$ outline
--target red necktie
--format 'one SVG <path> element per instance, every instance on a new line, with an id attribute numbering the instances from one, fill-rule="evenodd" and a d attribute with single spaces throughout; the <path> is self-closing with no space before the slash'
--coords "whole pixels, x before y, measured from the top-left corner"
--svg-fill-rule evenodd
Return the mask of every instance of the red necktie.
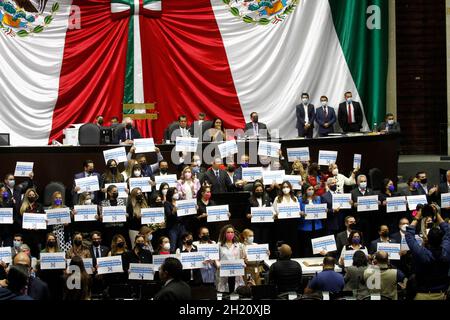
<path id="1" fill-rule="evenodd" d="M 349 124 L 353 123 L 352 119 L 351 104 L 348 104 L 348 122 Z"/>

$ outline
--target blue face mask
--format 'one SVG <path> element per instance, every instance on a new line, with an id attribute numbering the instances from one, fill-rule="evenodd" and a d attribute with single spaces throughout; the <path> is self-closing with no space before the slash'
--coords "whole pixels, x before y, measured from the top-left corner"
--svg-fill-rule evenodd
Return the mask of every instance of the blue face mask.
<path id="1" fill-rule="evenodd" d="M 3 199 L 8 199 L 9 195 L 10 194 L 6 191 L 2 193 L 2 195 Z"/>
<path id="2" fill-rule="evenodd" d="M 360 238 L 353 238 L 352 240 L 352 244 L 356 245 L 360 244 Z"/>
<path id="3" fill-rule="evenodd" d="M 391 184 L 388 188 L 390 192 L 393 192 L 395 189 L 396 188 L 392 185 Z"/>
<path id="4" fill-rule="evenodd" d="M 15 241 L 13 242 L 14 244 L 14 248 L 18 250 L 22 244 L 22 242 L 20 241 Z"/>
<path id="5" fill-rule="evenodd" d="M 59 205 L 57 206 L 62 205 L 62 200 L 60 199 L 55 199 L 54 203 L 56 204 L 54 205 Z"/>
<path id="6" fill-rule="evenodd" d="M 242 163 L 241 166 L 243 168 L 248 168 L 249 167 L 249 163 Z"/>

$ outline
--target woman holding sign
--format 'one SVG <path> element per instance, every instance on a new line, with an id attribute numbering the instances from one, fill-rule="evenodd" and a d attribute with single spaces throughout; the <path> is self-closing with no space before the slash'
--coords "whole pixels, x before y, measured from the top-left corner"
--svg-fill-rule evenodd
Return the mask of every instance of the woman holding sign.
<path id="1" fill-rule="evenodd" d="M 198 206 L 196 219 L 197 219 L 196 225 L 193 230 L 199 230 L 200 227 L 208 227 L 212 235 L 216 234 L 216 229 L 214 226 L 214 224 L 208 225 L 207 220 L 207 207 L 214 206 L 216 205 L 214 201 L 210 199 L 212 195 L 211 192 L 211 188 L 208 186 L 202 186 L 201 190 L 197 194 L 197 206 Z"/>
<path id="2" fill-rule="evenodd" d="M 119 173 L 118 168 L 116 160 L 112 159 L 111 159 L 107 161 L 106 168 L 105 172 L 102 175 L 100 181 L 100 186 L 102 193 L 106 192 L 105 185 L 108 184 L 122 183 L 124 182 L 124 178 L 120 172 Z"/>
<path id="3" fill-rule="evenodd" d="M 107 195 L 107 199 L 103 200 L 100 205 L 101 216 L 103 223 L 104 227 L 103 237 L 105 242 L 108 243 L 112 241 L 113 237 L 117 234 L 124 235 L 128 235 L 128 230 L 124 222 L 104 222 L 103 220 L 104 216 L 103 215 L 103 211 L 105 207 L 125 207 L 125 211 L 126 209 L 125 204 L 125 200 L 121 198 L 118 198 L 118 189 L 115 185 L 111 185 L 106 189 Z"/>
<path id="4" fill-rule="evenodd" d="M 179 194 L 177 188 L 169 188 L 166 197 L 166 201 L 164 204 L 166 224 L 170 241 L 170 252 L 175 252 L 176 248 L 181 248 L 182 244 L 181 238 L 184 233 L 186 233 L 185 219 L 178 217 L 177 213 L 176 202 L 179 198 Z"/>
<path id="5" fill-rule="evenodd" d="M 311 240 L 316 238 L 321 237 L 325 234 L 323 224 L 321 219 L 316 219 L 306 220 L 307 214 L 306 216 L 307 206 L 310 205 L 316 205 L 321 204 L 321 198 L 315 194 L 315 189 L 313 186 L 305 184 L 303 187 L 303 195 L 301 199 L 301 213 L 302 217 L 298 226 L 299 242 L 302 247 L 301 257 L 313 257 L 312 244 Z"/>
<path id="6" fill-rule="evenodd" d="M 387 199 L 390 198 L 402 196 L 397 191 L 396 193 L 394 184 L 392 180 L 388 178 L 383 180 L 383 191 L 380 193 L 379 198 L 381 203 L 380 214 L 380 219 L 376 225 L 378 226 L 383 225 L 387 225 L 390 231 L 395 229 L 400 218 L 406 216 L 406 211 L 399 211 L 391 212 L 387 213 Z M 406 205 L 406 198 L 405 203 Z"/>
<path id="7" fill-rule="evenodd" d="M 22 203 L 19 210 L 20 216 L 20 220 L 25 213 L 45 214 L 42 205 L 36 201 L 40 198 L 35 189 L 28 189 L 25 193 Z M 31 251 L 32 256 L 37 257 L 45 238 L 46 230 L 28 230 L 24 229 L 23 232 L 25 243 L 29 244 Z"/>
<path id="8" fill-rule="evenodd" d="M 50 227 L 52 232 L 56 235 L 59 246 L 62 251 L 66 252 L 72 247 L 71 232 L 70 224 L 55 224 Z M 47 209 L 55 209 L 66 208 L 63 197 L 61 192 L 57 191 L 52 194 L 51 200 L 51 206 Z"/>
<path id="9" fill-rule="evenodd" d="M 354 253 L 359 250 L 365 253 L 366 256 L 368 256 L 368 252 L 367 248 L 363 244 L 363 237 L 362 232 L 355 230 L 351 231 L 347 241 L 347 245 L 343 248 L 340 255 L 339 264 L 341 266 L 351 266 Z"/>
<path id="10" fill-rule="evenodd" d="M 181 177 L 177 183 L 177 189 L 180 195 L 180 199 L 187 200 L 195 199 L 197 195 L 197 194 L 201 187 L 199 179 L 193 176 L 192 171 L 190 167 L 186 167 L 182 170 Z"/>
<path id="11" fill-rule="evenodd" d="M 270 238 L 270 230 L 273 224 L 269 222 L 261 223 L 251 223 L 252 219 L 251 208 L 260 208 L 264 207 L 268 208 L 272 208 L 272 204 L 269 195 L 265 192 L 264 187 L 261 183 L 255 183 L 253 187 L 252 194 L 249 200 L 249 207 L 247 211 L 247 219 L 249 219 L 249 225 L 251 225 L 251 229 L 254 230 L 257 236 L 256 240 L 261 243 L 269 243 L 271 239 Z"/>
<path id="12" fill-rule="evenodd" d="M 142 225 L 141 220 L 142 215 L 141 214 L 141 209 L 148 208 L 147 201 L 145 195 L 140 188 L 134 188 L 131 192 L 129 200 L 127 205 L 128 223 L 129 228 L 128 233 L 130 239 L 130 243 L 134 242 L 136 237 L 139 233 L 139 231 Z"/>

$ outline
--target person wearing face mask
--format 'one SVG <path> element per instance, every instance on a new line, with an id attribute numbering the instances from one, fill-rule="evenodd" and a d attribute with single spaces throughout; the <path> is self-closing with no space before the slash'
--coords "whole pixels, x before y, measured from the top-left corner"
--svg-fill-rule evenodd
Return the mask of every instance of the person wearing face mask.
<path id="1" fill-rule="evenodd" d="M 2 200 L 5 204 L 5 207 L 9 207 L 20 206 L 20 201 L 22 196 L 27 190 L 35 187 L 34 180 L 34 174 L 35 173 L 31 172 L 25 181 L 19 184 L 17 183 L 13 174 L 11 173 L 6 174 L 4 180 L 4 189 L 2 193 Z"/>
<path id="2" fill-rule="evenodd" d="M 439 200 L 437 199 L 438 193 L 438 187 L 437 185 L 433 185 L 428 182 L 428 180 L 426 172 L 420 171 L 421 172 L 417 172 L 416 177 L 418 181 L 417 188 L 417 194 L 420 195 L 426 195 L 428 202 L 436 202 Z"/>
<path id="3" fill-rule="evenodd" d="M 313 133 L 315 117 L 315 109 L 314 105 L 310 103 L 309 97 L 309 93 L 302 93 L 301 100 L 302 100 L 301 104 L 297 105 L 296 108 L 297 125 L 296 125 L 298 132 L 298 136 L 300 137 L 313 138 Z"/>
<path id="4" fill-rule="evenodd" d="M 16 234 L 14 234 L 13 238 L 12 255 L 13 256 L 20 252 L 20 247 L 24 242 L 24 238 L 22 234 L 18 233 Z"/>
<path id="5" fill-rule="evenodd" d="M 362 125 L 364 116 L 363 111 L 359 102 L 353 101 L 352 92 L 345 92 L 345 101 L 339 104 L 338 113 L 338 121 L 340 126 L 344 133 L 353 132 L 360 132 Z"/>
<path id="6" fill-rule="evenodd" d="M 232 181 L 226 171 L 221 169 L 223 163 L 221 158 L 216 157 L 212 163 L 212 166 L 210 170 L 208 170 L 201 181 L 201 185 L 207 184 L 211 186 L 211 191 L 213 194 L 218 193 L 224 193 L 232 191 L 233 185 Z"/>
<path id="7" fill-rule="evenodd" d="M 170 249 L 171 247 L 170 240 L 169 238 L 165 236 L 161 236 L 158 240 L 157 245 L 158 243 L 157 251 L 156 249 L 155 255 L 167 255 L 171 253 Z"/>
<path id="8" fill-rule="evenodd" d="M 298 225 L 298 234 L 299 242 L 302 248 L 298 251 L 301 258 L 302 257 L 309 257 L 313 256 L 312 248 L 309 244 L 311 243 L 311 239 L 317 238 L 325 235 L 324 224 L 321 219 L 311 220 L 306 220 L 306 205 L 321 204 L 321 198 L 315 194 L 315 190 L 312 186 L 305 184 L 303 188 L 303 194 L 302 198 L 299 198 L 300 203 L 301 217 L 300 221 Z"/>
<path id="9" fill-rule="evenodd" d="M 379 224 L 383 224 L 388 225 L 389 229 L 393 230 L 397 222 L 400 217 L 405 215 L 407 212 L 394 212 L 388 213 L 386 212 L 387 200 L 389 198 L 395 197 L 399 197 L 400 193 L 397 192 L 394 184 L 392 180 L 386 177 L 383 181 L 384 190 L 379 194 L 379 198 L 381 203 L 379 218 Z"/>
<path id="10" fill-rule="evenodd" d="M 217 204 L 210 198 L 212 197 L 211 190 L 210 186 L 202 186 L 200 190 L 197 195 L 197 215 L 196 217 L 197 221 L 196 226 L 193 230 L 197 230 L 201 227 L 206 227 L 210 228 L 211 235 L 216 236 L 217 230 L 214 224 L 207 224 L 207 207 L 214 206 Z"/>
<path id="11" fill-rule="evenodd" d="M 130 243 L 133 243 L 136 237 L 139 233 L 139 229 L 140 229 L 142 225 L 141 220 L 142 217 L 141 210 L 149 207 L 145 195 L 140 188 L 134 188 L 131 192 L 127 206 L 128 222 L 128 229 L 129 227 L 128 234 L 130 239 Z"/>
<path id="12" fill-rule="evenodd" d="M 316 195 L 321 196 L 324 192 L 325 194 L 325 188 L 326 180 L 328 179 L 328 175 L 321 172 L 320 167 L 317 163 L 313 163 L 309 166 L 308 170 L 308 174 L 307 178 L 306 183 L 314 187 L 314 188 Z"/>
<path id="13" fill-rule="evenodd" d="M 215 260 L 206 260 L 204 263 L 204 268 L 200 269 L 202 280 L 202 286 L 215 287 L 217 265 Z M 215 244 L 215 241 L 211 240 L 210 235 L 209 229 L 205 227 L 200 227 L 198 235 L 198 241 L 193 241 L 193 245 L 197 246 L 203 244 Z"/>
<path id="14" fill-rule="evenodd" d="M 66 253 L 66 259 L 70 259 L 75 256 L 78 256 L 82 258 L 91 258 L 91 254 L 89 248 L 83 244 L 83 237 L 81 233 L 79 232 L 75 232 L 73 236 L 73 243 L 72 248 L 68 251 Z"/>
<path id="15" fill-rule="evenodd" d="M 123 176 L 119 173 L 117 162 L 113 159 L 111 159 L 107 161 L 105 172 L 103 173 L 101 177 L 100 188 L 103 193 L 107 192 L 106 191 L 105 185 L 108 184 L 123 183 L 124 181 Z"/>
<path id="16" fill-rule="evenodd" d="M 385 117 L 385 121 L 380 124 L 377 130 L 383 134 L 401 133 L 400 124 L 394 120 L 394 116 L 392 113 L 388 113 Z"/>
<path id="17" fill-rule="evenodd" d="M 258 182 L 256 182 L 253 187 L 252 194 L 249 200 L 249 206 L 247 212 L 247 218 L 251 226 L 252 230 L 254 230 L 257 235 L 257 241 L 261 243 L 270 243 L 271 241 L 270 237 L 271 233 L 270 230 L 272 226 L 268 223 L 251 223 L 252 216 L 251 213 L 251 208 L 272 207 L 271 199 L 264 189 L 264 185 Z"/>
<path id="18" fill-rule="evenodd" d="M 334 133 L 334 125 L 337 120 L 335 111 L 333 107 L 328 105 L 328 97 L 324 96 L 320 97 L 321 102 L 321 106 L 316 111 L 316 121 L 319 126 L 318 131 L 320 137 L 327 137 L 330 133 Z"/>
<path id="19" fill-rule="evenodd" d="M 41 253 L 54 253 L 61 252 L 61 251 L 58 245 L 55 234 L 51 233 L 48 233 L 46 236 L 45 242 L 45 246 Z"/>
<path id="20" fill-rule="evenodd" d="M 73 203 L 78 203 L 78 200 L 79 196 L 78 191 L 81 189 L 75 185 L 75 180 L 92 176 L 97 177 L 100 186 L 101 184 L 101 175 L 97 172 L 95 170 L 94 166 L 94 162 L 91 160 L 85 160 L 83 163 L 83 172 L 78 173 L 74 175 L 74 181 L 72 193 L 73 201 Z M 101 199 L 102 194 L 98 191 L 90 192 L 92 201 L 95 204 L 99 203 Z"/>
<path id="21" fill-rule="evenodd" d="M 98 115 L 96 118 L 95 124 L 100 127 L 103 127 L 104 123 L 104 117 L 102 115 Z"/>
<path id="22" fill-rule="evenodd" d="M 133 127 L 133 120 L 129 117 L 125 117 L 127 118 L 123 119 L 123 123 L 125 126 L 123 129 L 118 132 L 118 139 L 120 143 L 127 144 L 133 144 L 133 140 L 141 138 L 141 135 L 137 129 Z"/>
<path id="23" fill-rule="evenodd" d="M 56 224 L 49 227 L 49 231 L 54 233 L 56 235 L 59 248 L 63 251 L 66 252 L 71 249 L 72 245 L 71 230 L 71 224 Z M 67 208 L 64 203 L 63 195 L 58 190 L 52 194 L 50 207 L 46 208 L 47 209 Z"/>
<path id="24" fill-rule="evenodd" d="M 327 188 L 327 192 L 324 193 L 321 197 L 321 203 L 327 203 L 327 210 L 326 231 L 327 235 L 336 234 L 339 229 L 339 225 L 341 214 L 345 214 L 338 208 L 333 210 L 333 195 L 337 194 L 337 182 L 335 178 L 328 178 L 326 184 Z"/>
<path id="25" fill-rule="evenodd" d="M 108 254 L 109 257 L 114 256 L 121 256 L 121 257 L 129 251 L 126 241 L 125 237 L 121 234 L 115 234 L 112 238 L 111 244 L 110 248 L 112 248 Z M 106 287 L 117 284 L 125 284 L 128 279 L 128 274 L 124 272 L 122 273 L 104 274 L 100 277 L 103 282 L 103 286 Z"/>
<path id="26" fill-rule="evenodd" d="M 110 249 L 106 246 L 102 245 L 102 233 L 99 231 L 92 231 L 90 236 L 91 240 L 91 245 L 89 249 L 90 250 L 90 254 L 93 259 L 93 266 L 97 266 L 96 259 L 100 258 L 108 256 L 109 250 Z"/>
<path id="27" fill-rule="evenodd" d="M 240 165 L 234 172 L 233 179 L 233 183 L 237 191 L 243 191 L 245 186 L 248 184 L 248 181 L 242 179 L 242 174 L 243 168 L 248 168 L 250 163 L 250 160 L 249 155 L 245 154 L 243 156 L 242 154 L 240 161 Z"/>
<path id="28" fill-rule="evenodd" d="M 103 227 L 103 236 L 106 243 L 110 243 L 114 235 L 118 234 L 123 235 L 128 235 L 128 228 L 126 227 L 126 223 L 122 222 L 111 222 L 113 223 L 107 222 L 109 223 L 102 223 Z M 125 199 L 118 198 L 118 188 L 114 185 L 110 185 L 107 189 L 107 199 L 103 200 L 100 204 L 100 219 L 102 219 L 102 211 L 104 207 L 115 206 L 122 206 L 126 208 L 126 204 Z M 129 217 L 128 212 L 126 215 L 128 220 Z"/>
<path id="29" fill-rule="evenodd" d="M 135 155 L 135 159 L 139 165 L 140 165 L 141 169 L 142 176 L 147 177 L 151 177 L 153 180 L 155 173 L 159 171 L 160 162 L 164 160 L 159 148 L 155 147 L 155 152 L 157 156 L 157 158 L 156 162 L 152 164 L 148 164 L 146 154 L 140 153 L 142 154 L 135 154 L 136 149 L 136 147 L 132 146 L 129 151 L 127 155 L 127 160 L 132 160 L 133 156 Z M 124 165 L 126 169 L 128 165 L 128 162 L 124 162 Z"/>
<path id="30" fill-rule="evenodd" d="M 185 253 L 198 252 L 198 248 L 193 242 L 193 236 L 191 232 L 187 232 L 182 235 L 182 247 L 176 249 L 176 254 L 182 255 Z M 202 283 L 202 277 L 200 269 L 193 269 L 189 270 L 183 270 L 183 275 L 182 279 L 188 284 L 192 287 L 199 287 Z"/>
<path id="31" fill-rule="evenodd" d="M 169 165 L 167 161 L 165 160 L 163 160 L 159 162 L 159 170 L 156 170 L 155 175 L 156 176 L 165 176 L 172 173 L 169 173 Z"/>
<path id="32" fill-rule="evenodd" d="M 167 194 L 169 189 L 169 184 L 164 182 L 160 184 L 160 186 L 158 194 L 161 198 L 163 203 L 167 202 L 166 201 Z"/>
<path id="33" fill-rule="evenodd" d="M 186 301 L 191 300 L 191 289 L 187 283 L 182 280 L 183 274 L 183 268 L 181 263 L 178 259 L 174 258 L 167 258 L 161 266 L 159 272 L 160 278 L 163 284 L 162 289 L 155 295 L 154 300 L 165 301 Z"/>
<path id="34" fill-rule="evenodd" d="M 192 170 L 190 167 L 186 167 L 182 170 L 181 174 L 181 178 L 177 181 L 177 189 L 181 197 L 181 199 L 185 200 L 189 200 L 193 199 L 197 197 L 197 194 L 201 187 L 199 179 L 198 179 L 192 174 Z"/>
<path id="35" fill-rule="evenodd" d="M 152 253 L 148 250 L 145 249 L 145 237 L 141 234 L 137 234 L 133 242 L 134 244 L 133 250 L 128 251 L 122 254 L 122 259 L 123 269 L 126 274 L 128 273 L 130 267 L 130 263 L 147 264 L 151 264 L 153 261 Z M 130 280 L 127 282 L 134 286 L 137 285 L 142 284 L 142 280 Z"/>
<path id="36" fill-rule="evenodd" d="M 286 204 L 299 205 L 298 197 L 295 197 L 291 184 L 287 180 L 281 184 L 280 189 L 279 195 L 275 199 L 273 203 L 274 214 L 275 224 L 276 241 L 282 241 L 289 244 L 292 248 L 294 254 L 297 255 L 299 250 L 298 245 L 298 228 L 297 221 L 292 219 L 278 219 L 279 209 L 279 205 Z M 301 217 L 299 212 L 298 218 Z"/>
<path id="37" fill-rule="evenodd" d="M 45 214 L 44 211 L 43 206 L 38 202 L 39 196 L 35 189 L 33 188 L 27 190 L 21 203 L 19 211 L 19 215 L 20 227 L 22 227 L 22 217 L 24 213 Z M 30 245 L 33 256 L 38 256 L 39 251 L 42 249 L 41 246 L 44 242 L 46 230 L 31 230 L 23 229 L 23 233 L 25 242 Z"/>
<path id="38" fill-rule="evenodd" d="M 356 182 L 355 179 L 356 175 L 359 171 L 359 168 L 354 169 L 351 174 L 348 178 L 344 175 L 340 173 L 337 164 L 331 164 L 329 167 L 329 173 L 331 173 L 330 177 L 334 177 L 336 180 L 337 189 L 337 193 L 344 193 L 344 186 L 348 186 L 351 187 L 355 186 Z"/>
<path id="39" fill-rule="evenodd" d="M 92 230 L 102 229 L 103 227 L 99 220 L 98 207 L 97 208 L 97 214 L 95 217 L 96 221 L 75 221 L 75 217 L 80 213 L 73 207 L 71 211 L 72 221 L 71 225 L 73 230 L 76 230 L 82 233 L 84 237 L 88 238 Z M 93 205 L 91 197 L 91 194 L 87 192 L 82 192 L 79 196 L 77 205 L 84 206 Z"/>
<path id="40" fill-rule="evenodd" d="M 148 226 L 146 225 L 145 225 L 140 228 L 139 233 L 140 234 L 144 236 L 144 249 L 150 251 L 153 255 L 154 251 L 152 241 L 154 239 L 154 235 L 153 234 L 154 230 Z"/>
<path id="41" fill-rule="evenodd" d="M 368 250 L 369 254 L 373 255 L 378 250 L 377 247 L 378 243 L 396 243 L 390 238 L 389 233 L 389 227 L 386 225 L 381 225 L 378 229 L 379 238 L 372 241 L 369 246 Z"/>
<path id="42" fill-rule="evenodd" d="M 250 114 L 250 118 L 251 122 L 247 123 L 246 124 L 244 128 L 245 136 L 253 138 L 257 138 L 270 139 L 270 134 L 266 124 L 259 122 L 259 116 L 257 112 L 253 112 Z"/>
<path id="43" fill-rule="evenodd" d="M 203 176 L 206 172 L 206 170 L 203 166 L 202 168 L 202 162 L 200 156 L 196 154 L 194 154 L 192 158 L 191 165 L 190 165 L 192 172 L 193 176 L 199 180 L 200 181 L 202 181 Z"/>
<path id="44" fill-rule="evenodd" d="M 238 260 L 241 259 L 245 260 L 246 256 L 245 251 L 243 245 L 239 241 L 235 228 L 231 225 L 225 225 L 221 230 L 219 234 L 219 255 L 218 268 L 220 268 L 220 261 Z M 244 281 L 242 276 L 238 276 L 234 277 L 217 277 L 217 291 L 225 293 L 232 293 L 238 287 L 244 285 Z"/>
<path id="45" fill-rule="evenodd" d="M 344 259 L 346 252 L 353 251 L 355 252 L 359 250 L 363 252 L 368 256 L 368 251 L 366 247 L 362 244 L 363 242 L 362 232 L 361 232 L 357 230 L 352 230 L 350 233 L 349 237 L 348 237 L 346 246 L 342 248 L 342 249 L 339 260 L 339 265 L 344 266 Z"/>
<path id="46" fill-rule="evenodd" d="M 257 286 L 262 284 L 261 273 L 264 272 L 264 266 L 263 261 L 253 261 L 245 260 L 246 267 L 245 268 L 245 274 L 250 276 Z M 244 251 L 246 252 L 247 246 L 259 244 L 253 240 L 256 238 L 254 232 L 250 229 L 244 229 L 240 235 L 240 240 L 243 246 Z M 270 252 L 267 252 L 268 256 L 270 256 Z M 263 242 L 266 243 L 268 242 Z"/>
<path id="47" fill-rule="evenodd" d="M 171 245 L 170 252 L 175 252 L 177 248 L 181 248 L 182 244 L 181 236 L 186 232 L 186 226 L 187 222 L 190 218 L 190 216 L 184 217 L 178 217 L 177 212 L 176 202 L 180 199 L 179 194 L 176 188 L 169 188 L 164 206 L 166 225 Z"/>
<path id="48" fill-rule="evenodd" d="M 128 182 L 129 177 L 133 177 L 133 170 L 135 169 L 135 165 L 136 166 L 138 166 L 138 162 L 134 159 L 131 159 L 126 161 L 125 170 L 121 172 L 121 174 L 123 177 L 124 181 Z M 135 177 L 139 177 L 141 176 L 141 172 L 140 172 L 135 175 L 134 176 Z M 136 169 L 139 169 L 141 171 L 140 165 L 139 167 L 140 168 L 136 167 Z"/>
<path id="49" fill-rule="evenodd" d="M 368 240 L 377 238 L 376 231 L 370 226 L 379 225 L 378 216 L 378 211 L 372 211 L 357 213 L 358 197 L 369 196 L 375 195 L 372 189 L 368 189 L 367 178 L 365 175 L 359 175 L 357 178 L 357 187 L 353 189 L 351 193 L 351 197 L 353 202 L 354 210 L 354 214 L 357 220 L 359 220 L 360 227 L 366 236 Z M 381 205 L 381 201 L 379 201 L 379 205 Z"/>

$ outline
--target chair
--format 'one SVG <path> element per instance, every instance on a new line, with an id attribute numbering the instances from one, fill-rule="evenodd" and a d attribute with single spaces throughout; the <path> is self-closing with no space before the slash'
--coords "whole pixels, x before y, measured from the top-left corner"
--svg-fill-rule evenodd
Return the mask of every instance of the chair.
<path id="1" fill-rule="evenodd" d="M 119 124 L 118 124 L 113 127 L 111 127 L 112 131 L 112 143 L 115 144 L 119 144 L 119 135 L 121 131 L 125 128 L 125 124 L 121 123 Z"/>
<path id="2" fill-rule="evenodd" d="M 9 146 L 10 144 L 10 134 L 8 133 L 0 133 L 0 146 Z"/>
<path id="3" fill-rule="evenodd" d="M 51 182 L 45 187 L 43 196 L 44 198 L 44 206 L 50 206 L 51 204 L 52 199 L 51 198 L 54 192 L 58 191 L 62 193 L 63 199 L 65 198 L 65 185 L 60 182 Z"/>
<path id="4" fill-rule="evenodd" d="M 199 286 L 197 287 L 192 287 L 191 290 L 191 294 L 192 300 L 217 300 L 217 292 L 215 287 L 213 286 Z"/>
<path id="5" fill-rule="evenodd" d="M 243 187 L 243 191 L 250 192 L 252 192 L 253 191 L 254 183 L 248 183 Z"/>
<path id="6" fill-rule="evenodd" d="M 86 123 L 79 128 L 79 133 L 78 137 L 80 146 L 81 145 L 100 145 L 100 129 L 96 124 L 90 123 Z"/>
<path id="7" fill-rule="evenodd" d="M 152 299 L 161 288 L 161 284 L 156 282 L 151 282 L 149 283 L 143 284 L 139 286 L 139 292 L 140 292 L 139 296 L 140 300 L 148 300 Z"/>
<path id="8" fill-rule="evenodd" d="M 368 174 L 369 178 L 370 186 L 374 191 L 382 191 L 383 189 L 383 182 L 384 178 L 383 174 L 381 170 L 377 168 L 373 168 L 371 169 L 370 169 Z"/>
<path id="9" fill-rule="evenodd" d="M 261 300 L 276 299 L 277 295 L 277 291 L 275 286 L 273 285 L 258 285 L 256 286 L 252 286 L 251 288 L 252 296 L 254 300 Z"/>
<path id="10" fill-rule="evenodd" d="M 170 123 L 166 129 L 164 131 L 164 140 L 166 141 L 168 140 L 172 141 L 171 136 L 171 135 L 175 129 L 179 126 L 179 122 L 177 121 L 173 121 L 175 122 Z"/>
<path id="11" fill-rule="evenodd" d="M 134 294 L 132 286 L 125 284 L 111 284 L 107 289 L 107 295 L 109 299 L 116 300 L 128 299 L 132 299 L 134 298 Z"/>

